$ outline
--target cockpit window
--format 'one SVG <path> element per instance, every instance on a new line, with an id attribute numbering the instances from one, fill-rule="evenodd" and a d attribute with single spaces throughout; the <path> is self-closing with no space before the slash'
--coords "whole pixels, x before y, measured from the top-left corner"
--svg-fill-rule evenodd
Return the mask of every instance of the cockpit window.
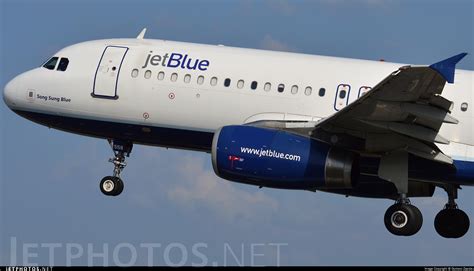
<path id="1" fill-rule="evenodd" d="M 43 66 L 45 68 L 50 70 L 54 70 L 56 66 L 58 59 L 58 57 L 52 57 L 51 59 L 46 62 Z"/>
<path id="2" fill-rule="evenodd" d="M 67 58 L 61 58 L 57 69 L 59 71 L 66 71 L 69 61 Z"/>

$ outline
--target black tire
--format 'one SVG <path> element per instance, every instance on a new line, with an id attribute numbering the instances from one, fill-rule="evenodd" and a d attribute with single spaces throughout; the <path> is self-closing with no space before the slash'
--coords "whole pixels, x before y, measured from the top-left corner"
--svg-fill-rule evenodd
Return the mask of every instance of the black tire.
<path id="1" fill-rule="evenodd" d="M 120 194 L 123 190 L 123 183 L 121 179 L 117 177 L 111 176 L 106 176 L 101 180 L 100 185 L 100 189 L 103 194 L 109 196 L 116 196 Z"/>
<path id="2" fill-rule="evenodd" d="M 463 236 L 468 232 L 470 225 L 469 218 L 465 212 L 459 209 L 443 209 L 436 215 L 434 223 L 435 228 L 439 235 L 445 238 L 459 238 Z"/>
<path id="3" fill-rule="evenodd" d="M 413 205 L 409 205 L 410 208 L 413 208 L 416 213 L 416 215 L 415 217 L 417 220 L 415 224 L 414 230 L 412 235 L 416 234 L 422 228 L 423 222 L 423 217 L 421 212 L 417 207 Z"/>
<path id="4" fill-rule="evenodd" d="M 385 214 L 384 218 L 384 222 L 386 227 L 389 232 L 395 235 L 400 236 L 410 236 L 415 234 L 421 229 L 423 221 L 422 215 L 419 209 L 415 206 L 407 204 L 402 204 L 398 203 L 400 204 L 395 204 L 388 208 Z"/>
<path id="5" fill-rule="evenodd" d="M 121 194 L 124 188 L 124 184 L 121 178 L 117 177 L 116 176 L 117 180 L 118 188 L 116 192 L 115 196 L 117 196 Z"/>

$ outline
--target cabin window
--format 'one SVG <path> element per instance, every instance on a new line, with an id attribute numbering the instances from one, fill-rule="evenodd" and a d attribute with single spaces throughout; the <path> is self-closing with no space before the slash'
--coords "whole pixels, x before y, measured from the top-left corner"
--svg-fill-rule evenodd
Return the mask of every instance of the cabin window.
<path id="1" fill-rule="evenodd" d="M 304 92 L 306 96 L 310 96 L 312 93 L 312 88 L 309 86 L 305 88 L 305 92 Z"/>
<path id="2" fill-rule="evenodd" d="M 240 90 L 241 89 L 244 87 L 244 80 L 240 80 L 237 82 L 237 86 Z"/>
<path id="3" fill-rule="evenodd" d="M 282 93 L 284 91 L 285 87 L 285 85 L 283 84 L 279 84 L 277 89 L 278 91 L 278 92 Z"/>
<path id="4" fill-rule="evenodd" d="M 151 70 L 146 70 L 144 74 L 144 78 L 146 79 L 150 79 L 151 78 L 151 74 L 152 74 Z"/>
<path id="5" fill-rule="evenodd" d="M 66 71 L 67 67 L 69 63 L 69 60 L 66 58 L 61 58 L 59 63 L 58 66 L 57 70 L 60 71 Z"/>
<path id="6" fill-rule="evenodd" d="M 322 97 L 325 95 L 326 89 L 324 88 L 320 88 L 319 91 L 319 96 Z"/>
<path id="7" fill-rule="evenodd" d="M 341 90 L 339 93 L 339 97 L 340 99 L 344 99 L 345 98 L 347 93 L 346 90 Z"/>
<path id="8" fill-rule="evenodd" d="M 468 103 L 465 102 L 461 104 L 461 111 L 466 112 L 468 108 Z"/>
<path id="9" fill-rule="evenodd" d="M 162 71 L 161 70 L 158 74 L 157 78 L 159 79 L 157 80 L 163 80 L 165 75 L 166 74 Z"/>
<path id="10" fill-rule="evenodd" d="M 291 93 L 293 94 L 297 94 L 298 90 L 298 86 L 297 85 L 293 85 L 291 88 Z"/>
<path id="11" fill-rule="evenodd" d="M 138 69 L 133 69 L 131 73 L 131 75 L 134 79 L 135 78 L 137 77 L 139 73 Z"/>
<path id="12" fill-rule="evenodd" d="M 171 81 L 174 82 L 176 82 L 178 78 L 178 74 L 176 73 L 172 73 L 171 77 Z"/>
<path id="13" fill-rule="evenodd" d="M 271 83 L 267 82 L 266 84 L 265 82 L 264 89 L 266 91 L 270 91 L 271 89 Z"/>
<path id="14" fill-rule="evenodd" d="M 226 78 L 224 81 L 224 85 L 225 87 L 229 87 L 231 82 L 231 79 L 230 78 Z"/>
<path id="15" fill-rule="evenodd" d="M 184 78 L 184 82 L 186 83 L 190 83 L 191 79 L 191 75 L 190 74 L 186 74 Z"/>
<path id="16" fill-rule="evenodd" d="M 201 85 L 204 83 L 204 75 L 203 77 L 202 75 L 197 78 L 197 82 L 200 86 Z"/>
<path id="17" fill-rule="evenodd" d="M 43 66 L 45 68 L 50 70 L 54 70 L 58 61 L 58 57 L 52 57 L 51 59 L 46 62 Z"/>
<path id="18" fill-rule="evenodd" d="M 210 83 L 212 86 L 216 86 L 217 85 L 217 81 L 218 81 L 217 77 L 212 77 L 210 81 Z"/>
<path id="19" fill-rule="evenodd" d="M 258 84 L 257 81 L 253 81 L 251 84 L 251 89 L 254 90 L 256 89 Z"/>

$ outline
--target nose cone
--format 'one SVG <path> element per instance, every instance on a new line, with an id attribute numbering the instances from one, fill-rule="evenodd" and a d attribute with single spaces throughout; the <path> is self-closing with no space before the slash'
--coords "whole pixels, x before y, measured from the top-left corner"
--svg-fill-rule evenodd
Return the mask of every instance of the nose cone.
<path id="1" fill-rule="evenodd" d="M 15 100 L 16 90 L 15 92 L 16 79 L 14 79 L 9 82 L 8 82 L 4 88 L 3 98 L 6 105 L 11 108 L 11 107 L 15 105 Z"/>

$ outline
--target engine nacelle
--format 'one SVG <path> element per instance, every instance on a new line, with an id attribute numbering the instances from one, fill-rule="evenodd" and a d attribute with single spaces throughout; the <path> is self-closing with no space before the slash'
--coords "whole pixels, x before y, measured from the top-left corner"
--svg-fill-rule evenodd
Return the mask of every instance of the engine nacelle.
<path id="1" fill-rule="evenodd" d="M 325 143 L 306 137 L 284 131 L 248 126 L 224 126 L 214 134 L 212 146 L 212 163 L 216 175 L 228 180 L 243 183 L 276 188 L 293 189 L 311 189 L 323 188 L 327 189 L 344 188 L 351 188 L 359 175 L 357 162 L 359 157 L 353 153 L 336 149 Z"/>

